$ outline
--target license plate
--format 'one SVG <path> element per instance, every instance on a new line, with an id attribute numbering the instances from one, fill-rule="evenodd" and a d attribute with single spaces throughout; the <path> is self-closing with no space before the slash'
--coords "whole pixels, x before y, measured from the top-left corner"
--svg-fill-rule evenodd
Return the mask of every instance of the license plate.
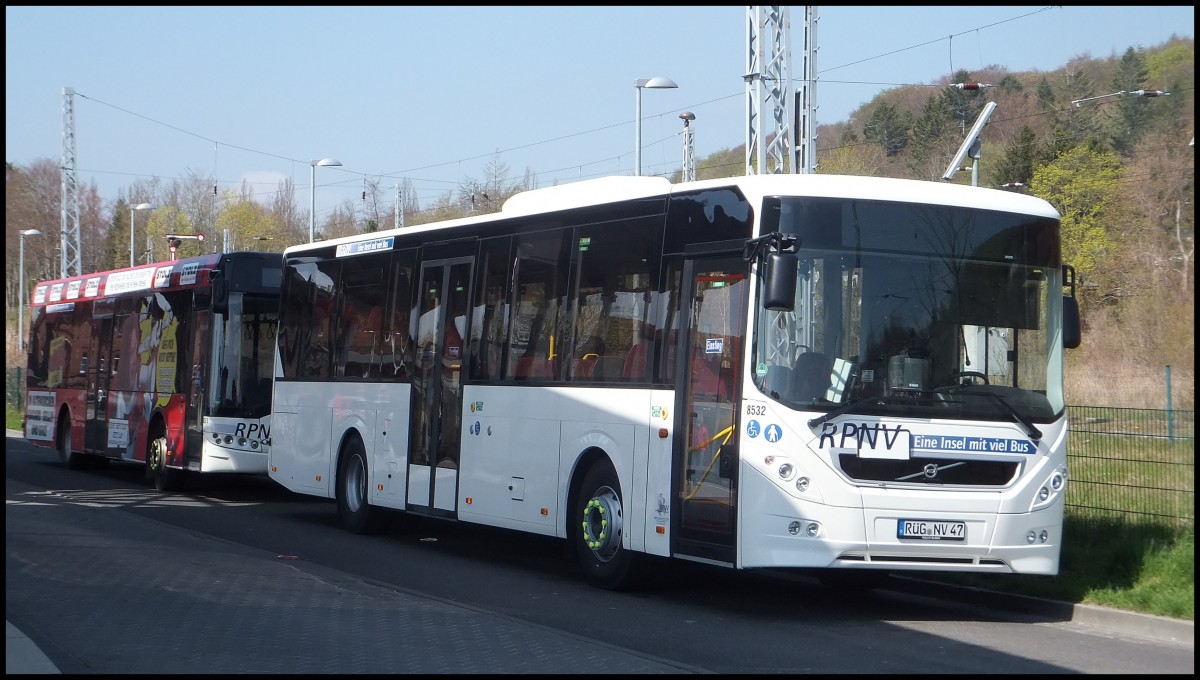
<path id="1" fill-rule="evenodd" d="M 966 536 L 966 522 L 952 521 L 916 520 L 899 519 L 897 527 L 897 539 L 933 540 L 964 541 Z"/>

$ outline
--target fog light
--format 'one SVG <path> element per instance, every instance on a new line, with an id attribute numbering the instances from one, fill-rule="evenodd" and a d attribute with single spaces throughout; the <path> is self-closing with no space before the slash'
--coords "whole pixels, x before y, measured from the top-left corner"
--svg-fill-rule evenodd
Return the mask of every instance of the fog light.
<path id="1" fill-rule="evenodd" d="M 782 479 L 786 480 L 790 479 L 794 472 L 794 466 L 789 463 L 785 463 L 779 466 L 778 473 Z"/>
<path id="2" fill-rule="evenodd" d="M 1063 476 L 1057 473 L 1052 476 L 1051 481 L 1051 485 L 1053 489 L 1057 491 L 1061 489 L 1065 481 Z"/>
<path id="3" fill-rule="evenodd" d="M 802 493 L 807 491 L 809 487 L 810 483 L 810 478 L 803 476 L 796 479 L 795 485 L 797 490 Z"/>
<path id="4" fill-rule="evenodd" d="M 1034 544 L 1036 540 L 1036 533 L 1032 530 L 1028 532 L 1026 539 L 1028 544 Z"/>
<path id="5" fill-rule="evenodd" d="M 820 528 L 818 523 L 814 522 L 810 522 L 805 528 L 805 532 L 808 537 L 815 537 L 818 535 Z"/>
<path id="6" fill-rule="evenodd" d="M 798 521 L 793 521 L 788 525 L 788 530 L 791 535 L 796 535 L 800 533 L 801 523 Z"/>
<path id="7" fill-rule="evenodd" d="M 1046 543 L 1048 539 L 1048 533 L 1045 529 L 1040 533 L 1039 537 L 1039 541 L 1042 543 Z"/>
<path id="8" fill-rule="evenodd" d="M 224 439 L 224 443 L 228 445 L 232 443 L 233 439 L 231 435 L 226 435 Z"/>
<path id="9" fill-rule="evenodd" d="M 1039 501 L 1045 501 L 1049 497 L 1050 493 L 1049 489 L 1044 486 L 1039 489 L 1038 495 Z"/>
<path id="10" fill-rule="evenodd" d="M 244 446 L 247 444 L 247 440 L 244 438 L 239 438 L 238 441 L 238 445 L 240 446 Z"/>

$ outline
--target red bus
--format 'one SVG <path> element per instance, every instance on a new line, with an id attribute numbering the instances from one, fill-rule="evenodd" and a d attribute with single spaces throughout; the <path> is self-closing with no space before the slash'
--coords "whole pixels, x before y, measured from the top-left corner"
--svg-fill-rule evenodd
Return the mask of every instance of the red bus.
<path id="1" fill-rule="evenodd" d="M 26 390 L 25 437 L 34 444 L 55 449 L 68 469 L 116 460 L 141 462 L 158 490 L 181 489 L 188 473 L 265 473 L 270 432 L 270 411 L 282 263 L 280 254 L 241 252 L 209 255 L 41 282 L 33 288 L 30 317 Z"/>

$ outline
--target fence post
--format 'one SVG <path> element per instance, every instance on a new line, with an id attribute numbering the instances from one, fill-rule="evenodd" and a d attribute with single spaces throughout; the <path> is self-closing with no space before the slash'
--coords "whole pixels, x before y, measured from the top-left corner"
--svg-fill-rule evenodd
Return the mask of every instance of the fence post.
<path id="1" fill-rule="evenodd" d="M 1173 446 L 1174 442 L 1173 412 L 1172 405 L 1171 376 L 1171 366 L 1166 364 L 1165 370 L 1167 397 L 1166 403 L 1167 407 L 1168 429 L 1168 437 L 1169 441 Z"/>

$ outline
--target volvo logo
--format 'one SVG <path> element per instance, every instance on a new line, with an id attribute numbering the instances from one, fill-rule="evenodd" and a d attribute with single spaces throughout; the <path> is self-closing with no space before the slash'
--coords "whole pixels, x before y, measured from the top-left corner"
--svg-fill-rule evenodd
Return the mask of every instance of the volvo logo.
<path id="1" fill-rule="evenodd" d="M 932 479 L 936 477 L 939 470 L 938 465 L 933 463 L 929 463 L 924 466 L 923 470 L 924 476 L 928 479 Z"/>

